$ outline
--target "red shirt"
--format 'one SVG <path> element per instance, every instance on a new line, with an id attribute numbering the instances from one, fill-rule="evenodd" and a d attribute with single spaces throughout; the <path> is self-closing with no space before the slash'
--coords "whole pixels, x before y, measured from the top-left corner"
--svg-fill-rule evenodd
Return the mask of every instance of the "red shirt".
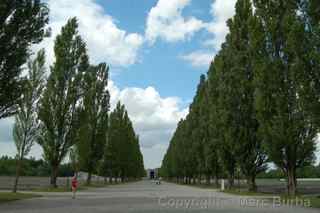
<path id="1" fill-rule="evenodd" d="M 72 182 L 71 183 L 73 188 L 76 188 L 78 184 L 78 182 L 76 178 L 72 178 Z"/>

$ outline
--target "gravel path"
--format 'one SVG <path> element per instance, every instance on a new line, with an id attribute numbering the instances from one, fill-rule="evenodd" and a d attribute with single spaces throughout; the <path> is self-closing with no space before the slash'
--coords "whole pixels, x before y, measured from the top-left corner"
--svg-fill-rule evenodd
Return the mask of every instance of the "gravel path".
<path id="1" fill-rule="evenodd" d="M 221 193 L 214 190 L 177 185 L 169 183 L 164 183 L 160 185 L 156 185 L 152 182 L 146 180 L 139 182 L 93 189 L 79 192 L 75 200 L 71 199 L 71 193 L 43 193 L 44 197 L 8 203 L 0 205 L 0 212 L 3 213 L 105 213 L 116 212 L 120 213 L 134 212 L 138 213 L 149 212 L 205 212 L 230 213 L 234 212 L 239 213 L 261 212 L 270 213 L 319 213 L 319 209 L 305 208 L 301 207 L 302 204 L 308 205 L 308 201 L 299 200 L 295 201 L 290 205 L 286 204 L 280 204 L 278 199 L 272 200 L 264 198 L 257 200 L 247 197 L 242 197 Z"/>

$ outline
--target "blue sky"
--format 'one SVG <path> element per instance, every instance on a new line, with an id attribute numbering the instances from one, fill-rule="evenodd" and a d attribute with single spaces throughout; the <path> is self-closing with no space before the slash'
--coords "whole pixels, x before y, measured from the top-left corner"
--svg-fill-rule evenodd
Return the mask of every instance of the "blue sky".
<path id="1" fill-rule="evenodd" d="M 172 135 L 179 120 L 185 117 L 188 112 L 188 107 L 192 100 L 201 74 L 206 73 L 211 62 L 228 32 L 225 22 L 234 15 L 234 7 L 236 0 L 45 0 L 50 8 L 50 26 L 52 30 L 52 37 L 44 40 L 41 44 L 33 46 L 31 50 L 35 52 L 42 48 L 46 49 L 47 65 L 51 65 L 55 60 L 53 52 L 54 39 L 68 19 L 77 16 L 79 24 L 79 33 L 86 42 L 91 62 L 96 63 L 106 62 L 110 67 L 110 77 L 109 86 L 112 108 L 118 100 L 125 104 L 136 131 L 140 137 L 140 142 L 146 168 L 152 168 L 159 167 Z M 12 135 L 13 118 L 0 120 L 0 155 L 15 155 L 15 150 Z M 40 159 L 42 155 L 42 149 L 36 144 L 29 155 Z"/>
<path id="2" fill-rule="evenodd" d="M 190 101 L 194 94 L 197 83 L 201 74 L 207 72 L 208 66 L 194 67 L 180 58 L 180 56 L 189 52 L 196 50 L 201 46 L 201 40 L 209 34 L 204 30 L 202 30 L 191 38 L 185 41 L 171 42 L 169 43 L 160 39 L 153 45 L 145 43 L 140 51 L 138 63 L 122 69 L 111 77 L 120 88 L 131 87 L 146 87 L 152 85 L 160 92 L 162 96 L 178 96 L 186 103 Z M 146 19 L 151 8 L 157 5 L 157 0 L 139 0 L 125 1 L 99 0 L 98 2 L 104 7 L 105 11 L 115 19 L 118 27 L 124 29 L 129 32 L 135 32 L 144 35 Z M 183 16 L 195 16 L 203 20 L 210 21 L 211 17 L 210 12 L 211 0 L 203 0 L 199 1 L 192 1 L 183 11 Z"/>

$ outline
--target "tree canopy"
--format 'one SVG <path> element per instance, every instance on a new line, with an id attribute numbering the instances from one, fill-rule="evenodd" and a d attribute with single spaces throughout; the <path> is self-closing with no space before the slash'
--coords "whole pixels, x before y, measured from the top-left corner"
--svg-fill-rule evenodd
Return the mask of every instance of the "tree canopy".
<path id="1" fill-rule="evenodd" d="M 46 33 L 45 27 L 48 22 L 49 16 L 49 11 L 46 5 L 41 0 L 2 0 L 0 3 L 0 119 L 13 115 L 17 112 L 18 106 L 24 86 L 24 78 L 21 77 L 22 67 L 27 61 L 31 52 L 29 47 L 33 44 L 41 42 Z"/>
<path id="2" fill-rule="evenodd" d="M 201 77 L 196 95 L 190 107 L 189 115 L 179 123 L 162 163 L 162 173 L 169 178 L 175 177 L 179 180 L 183 179 L 187 182 L 196 177 L 199 181 L 202 175 L 209 177 L 214 176 L 217 180 L 219 176 L 228 177 L 230 188 L 234 183 L 235 173 L 238 169 L 247 180 L 250 190 L 256 190 L 255 177 L 267 168 L 266 163 L 270 161 L 283 171 L 287 179 L 288 194 L 295 195 L 297 183 L 296 178 L 297 170 L 313 163 L 316 138 L 319 128 L 319 66 L 320 62 L 319 35 L 320 22 L 318 13 L 320 5 L 312 1 L 293 0 L 283 1 L 238 0 L 236 4 L 236 13 L 227 23 L 229 32 L 220 50 L 215 57 L 206 76 Z"/>

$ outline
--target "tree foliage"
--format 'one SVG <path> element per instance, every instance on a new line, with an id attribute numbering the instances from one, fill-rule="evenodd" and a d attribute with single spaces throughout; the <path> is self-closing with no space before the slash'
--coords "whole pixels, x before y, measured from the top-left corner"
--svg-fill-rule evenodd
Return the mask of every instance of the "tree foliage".
<path id="1" fill-rule="evenodd" d="M 101 163 L 100 173 L 104 176 L 115 177 L 120 177 L 123 181 L 129 178 L 139 178 L 144 176 L 144 171 L 143 158 L 140 150 L 139 143 L 139 138 L 134 131 L 132 123 L 125 108 L 126 107 L 119 102 L 114 110 L 110 115 L 107 143 L 105 147 L 104 157 Z"/>
<path id="2" fill-rule="evenodd" d="M 42 159 L 28 158 L 26 158 L 22 161 L 20 173 L 21 176 L 42 177 L 46 177 L 50 176 L 51 172 L 50 171 L 50 166 L 47 162 Z M 1 158 L 0 156 L 0 176 L 15 176 L 16 174 L 16 160 L 17 159 L 6 156 L 2 156 Z M 73 175 L 73 170 L 72 165 L 68 164 L 62 164 L 60 165 L 58 173 L 59 177 L 69 177 Z"/>
<path id="3" fill-rule="evenodd" d="M 295 195 L 296 191 L 296 169 L 311 163 L 314 159 L 315 143 L 317 131 L 315 123 L 313 121 L 312 116 L 308 111 L 308 104 L 305 98 L 317 99 L 309 92 L 305 93 L 309 85 L 308 78 L 308 66 L 311 62 L 308 59 L 309 49 L 314 45 L 309 43 L 303 16 L 298 14 L 303 13 L 302 2 L 297 0 L 284 1 L 280 1 L 271 1 L 267 4 L 258 1 L 254 1 L 256 9 L 256 16 L 253 37 L 253 49 L 259 49 L 254 56 L 255 60 L 255 68 L 258 72 L 256 80 L 258 83 L 256 97 L 256 106 L 259 116 L 260 128 L 264 138 L 269 157 L 286 174 L 288 181 L 288 191 L 290 195 Z"/>
<path id="4" fill-rule="evenodd" d="M 86 45 L 78 34 L 77 28 L 78 26 L 76 18 L 74 18 L 69 20 L 67 24 L 63 27 L 60 35 L 58 35 L 55 41 L 54 51 L 56 60 L 51 68 L 51 72 L 46 85 L 39 109 L 39 118 L 41 121 L 41 135 L 39 138 L 38 142 L 43 148 L 45 158 L 50 164 L 52 168 L 52 173 L 51 182 L 52 186 L 56 187 L 56 182 L 58 167 L 68 153 L 70 148 L 76 143 L 77 130 L 79 126 L 79 121 L 76 113 L 79 105 L 79 101 L 81 97 L 81 82 L 83 74 L 89 68 L 88 57 L 86 51 Z"/>
<path id="5" fill-rule="evenodd" d="M 26 84 L 25 84 L 21 101 L 19 104 L 18 114 L 15 117 L 15 122 L 13 130 L 13 136 L 17 152 L 16 178 L 13 191 L 16 192 L 22 162 L 25 156 L 27 156 L 31 149 L 34 143 L 37 141 L 39 133 L 39 127 L 40 127 L 37 114 L 38 110 L 39 100 L 42 93 L 44 87 L 45 63 L 45 53 L 42 49 L 38 54 L 35 60 L 28 63 L 28 74 Z"/>
<path id="6" fill-rule="evenodd" d="M 16 113 L 24 86 L 24 78 L 21 77 L 22 66 L 26 63 L 29 57 L 31 44 L 39 43 L 46 34 L 45 26 L 48 22 L 48 13 L 49 11 L 45 4 L 39 0 L 2 0 L 0 3 L 0 119 L 6 117 L 10 116 Z"/>
<path id="7" fill-rule="evenodd" d="M 78 152 L 79 160 L 79 164 L 81 171 L 86 171 L 88 174 L 87 184 L 91 184 L 91 175 L 93 172 L 97 173 L 97 169 L 96 165 L 101 159 L 104 152 L 104 148 L 106 144 L 108 127 L 109 95 L 107 87 L 108 85 L 108 69 L 105 63 L 97 66 L 91 66 L 85 73 L 82 88 L 84 94 L 81 107 L 80 107 L 78 116 L 80 123 L 80 127 L 78 135 L 78 141 L 76 145 L 76 149 Z"/>
<path id="8" fill-rule="evenodd" d="M 187 179 L 197 176 L 201 179 L 201 175 L 212 176 L 228 176 L 230 188 L 234 183 L 236 169 L 240 168 L 242 174 L 248 181 L 250 190 L 256 190 L 255 177 L 266 169 L 266 163 L 268 159 L 280 168 L 287 177 L 288 193 L 293 196 L 296 191 L 296 175 L 298 168 L 302 169 L 313 162 L 314 156 L 316 135 L 319 130 L 319 97 L 320 33 L 320 18 L 319 13 L 320 7 L 317 1 L 309 0 L 276 0 L 238 0 L 236 6 L 236 15 L 227 22 L 230 31 L 210 67 L 207 78 L 202 75 L 196 95 L 190 107 L 189 114 L 186 118 L 180 122 L 172 138 L 167 152 L 163 160 L 162 169 L 162 174 L 170 178 Z"/>

